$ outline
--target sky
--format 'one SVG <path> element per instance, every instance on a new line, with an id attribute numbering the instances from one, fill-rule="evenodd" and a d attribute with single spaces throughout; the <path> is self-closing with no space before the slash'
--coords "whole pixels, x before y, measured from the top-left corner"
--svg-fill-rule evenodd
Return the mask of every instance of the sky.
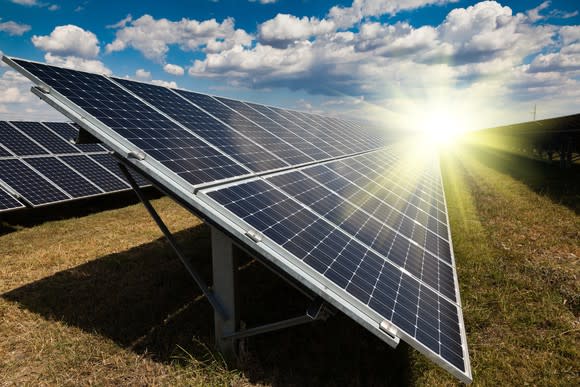
<path id="1" fill-rule="evenodd" d="M 538 119 L 580 112 L 580 5 L 570 0 L 534 1 L 372 0 L 327 1 L 315 0 L 218 0 L 164 1 L 130 0 L 114 2 L 93 0 L 77 1 L 53 0 L 0 0 L 0 53 L 42 62 L 273 105 L 348 117 L 380 120 L 386 127 L 399 128 L 431 125 L 439 119 L 454 120 L 467 128 L 480 128 L 531 120 L 535 105 Z M 29 92 L 30 82 L 3 64 L 0 68 L 0 119 L 50 120 L 63 118 Z"/>

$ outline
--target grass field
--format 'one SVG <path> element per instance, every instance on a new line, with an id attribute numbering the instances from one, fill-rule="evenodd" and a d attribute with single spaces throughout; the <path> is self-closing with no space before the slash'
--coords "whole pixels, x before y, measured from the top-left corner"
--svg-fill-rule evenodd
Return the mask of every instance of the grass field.
<path id="1" fill-rule="evenodd" d="M 213 312 L 181 267 L 141 205 L 135 204 L 96 212 L 71 211 L 63 220 L 55 216 L 24 222 L 6 217 L 0 237 L 0 385 L 145 385 L 390 385 L 456 385 L 456 380 L 403 343 L 394 351 L 343 315 L 322 322 L 256 337 L 244 342 L 239 364 L 228 368 L 211 348 Z M 441 158 L 475 385 L 580 385 L 580 349 L 579 298 L 580 223 L 578 191 L 566 175 L 556 181 L 538 179 L 532 164 L 519 174 L 516 162 L 473 151 L 448 154 Z M 248 326 L 302 314 L 307 300 L 250 258 L 244 259 L 239 269 L 242 294 L 241 316 Z M 209 228 L 165 197 L 152 201 L 207 279 L 210 275 Z"/>

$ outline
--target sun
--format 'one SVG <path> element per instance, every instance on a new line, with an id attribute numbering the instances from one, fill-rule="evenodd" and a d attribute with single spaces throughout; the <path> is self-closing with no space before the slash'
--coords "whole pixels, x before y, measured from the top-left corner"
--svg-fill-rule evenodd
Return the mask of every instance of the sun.
<path id="1" fill-rule="evenodd" d="M 423 135 L 427 142 L 440 146 L 449 146 L 456 142 L 459 137 L 470 129 L 470 125 L 462 114 L 451 111 L 449 108 L 439 107 L 428 109 L 418 112 L 415 120 L 414 129 Z"/>

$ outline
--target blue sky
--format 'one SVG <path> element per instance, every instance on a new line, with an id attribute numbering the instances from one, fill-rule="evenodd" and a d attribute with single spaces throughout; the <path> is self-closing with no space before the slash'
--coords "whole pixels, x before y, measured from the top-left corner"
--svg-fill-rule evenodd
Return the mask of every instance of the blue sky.
<path id="1" fill-rule="evenodd" d="M 380 119 L 393 126 L 428 123 L 434 112 L 446 111 L 467 127 L 483 127 L 531 119 L 530 112 L 536 104 L 539 118 L 580 112 L 580 15 L 574 1 L 497 1 L 419 0 L 353 0 L 349 1 L 275 0 L 119 1 L 113 6 L 103 1 L 0 0 L 0 51 L 8 55 L 248 100 L 313 111 Z M 5 66 L 0 68 L 0 119 L 53 119 L 59 116 L 29 94 L 30 84 Z"/>

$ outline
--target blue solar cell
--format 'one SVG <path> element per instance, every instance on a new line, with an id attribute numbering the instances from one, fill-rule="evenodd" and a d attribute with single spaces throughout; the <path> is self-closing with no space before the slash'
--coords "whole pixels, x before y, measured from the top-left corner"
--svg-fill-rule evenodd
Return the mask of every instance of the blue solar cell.
<path id="1" fill-rule="evenodd" d="M 104 168 L 88 156 L 84 155 L 77 156 L 61 156 L 60 159 L 73 169 L 87 178 L 105 192 L 112 192 L 124 190 L 128 190 L 130 187 L 111 172 Z M 108 155 L 95 155 L 98 157 L 103 157 L 112 158 L 112 156 Z"/>
<path id="2" fill-rule="evenodd" d="M 40 205 L 68 200 L 70 197 L 66 195 L 21 161 L 16 159 L 0 160 L 0 173 L 1 179 L 15 191 L 19 193 L 22 198 L 33 205 Z"/>
<path id="3" fill-rule="evenodd" d="M 79 153 L 81 152 L 68 142 L 48 129 L 39 122 L 16 121 L 12 121 L 12 124 L 24 133 L 39 143 L 51 152 L 56 154 Z"/>
<path id="4" fill-rule="evenodd" d="M 24 205 L 16 199 L 14 198 L 7 192 L 1 188 L 0 189 L 0 212 L 4 212 L 6 211 L 13 210 L 24 207 Z"/>
<path id="5" fill-rule="evenodd" d="M 47 154 L 48 152 L 28 138 L 8 123 L 4 121 L 0 121 L 0 143 L 18 156 L 37 155 Z"/>
<path id="6" fill-rule="evenodd" d="M 146 153 L 192 184 L 204 183 L 246 174 L 246 170 L 238 164 L 194 136 L 125 91 L 101 75 L 82 72 L 19 60 L 13 60 L 19 65 L 70 100 Z"/>
<path id="7" fill-rule="evenodd" d="M 26 159 L 26 163 L 30 165 L 39 172 L 66 192 L 73 198 L 79 198 L 101 194 L 104 192 L 82 177 L 55 157 L 39 157 L 37 158 L 30 158 Z"/>
<path id="8" fill-rule="evenodd" d="M 2 144 L 0 144 L 0 158 L 3 157 L 9 157 L 13 156 L 9 151 L 2 146 Z"/>
<path id="9" fill-rule="evenodd" d="M 120 84 L 198 135 L 224 152 L 252 170 L 257 172 L 289 166 L 278 157 L 277 148 L 272 139 L 265 138 L 267 133 L 262 130 L 259 136 L 245 137 L 249 134 L 237 125 L 234 131 L 167 88 L 121 79 L 114 79 Z M 236 114 L 214 100 L 214 102 L 234 115 Z M 215 110 L 209 112 L 216 114 Z M 210 99 L 210 96 L 202 96 Z M 258 134 L 255 130 L 253 134 Z"/>

